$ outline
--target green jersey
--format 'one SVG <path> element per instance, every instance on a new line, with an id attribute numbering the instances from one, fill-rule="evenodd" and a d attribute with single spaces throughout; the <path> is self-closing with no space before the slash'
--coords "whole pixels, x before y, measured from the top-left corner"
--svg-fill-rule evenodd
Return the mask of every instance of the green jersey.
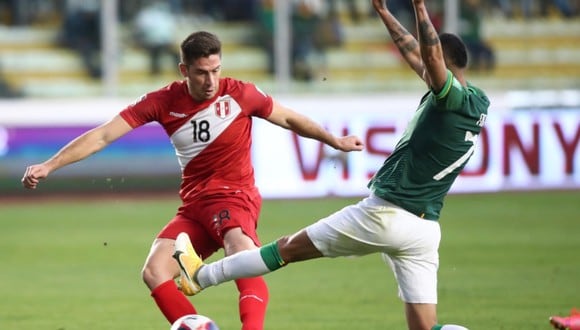
<path id="1" fill-rule="evenodd" d="M 474 152 L 477 138 L 484 124 L 490 102 L 484 92 L 470 84 L 466 88 L 448 71 L 447 81 L 443 89 L 437 94 L 430 91 L 422 99 L 418 108 L 392 153 L 386 160 L 368 184 L 369 188 L 375 195 L 425 219 L 438 220 L 445 196 L 470 157 Z"/>

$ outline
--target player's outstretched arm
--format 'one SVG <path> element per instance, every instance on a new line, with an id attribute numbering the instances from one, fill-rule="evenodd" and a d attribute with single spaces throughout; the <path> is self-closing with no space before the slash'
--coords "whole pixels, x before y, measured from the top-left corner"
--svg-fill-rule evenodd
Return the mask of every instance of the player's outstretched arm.
<path id="1" fill-rule="evenodd" d="M 30 189 L 36 189 L 40 180 L 44 179 L 52 172 L 62 167 L 79 161 L 101 150 L 112 142 L 133 129 L 122 117 L 116 116 L 111 120 L 81 135 L 70 142 L 49 159 L 40 164 L 32 165 L 27 168 L 21 181 L 24 187 Z"/>
<path id="2" fill-rule="evenodd" d="M 324 143 L 338 150 L 347 152 L 352 151 L 358 151 L 363 150 L 364 146 L 363 142 L 358 137 L 350 135 L 349 136 L 337 137 L 326 130 L 320 125 L 309 118 L 290 109 L 283 106 L 274 100 L 272 114 L 266 119 L 270 122 L 279 126 L 290 130 L 303 137 L 315 139 Z"/>
<path id="3" fill-rule="evenodd" d="M 438 33 L 431 22 L 424 0 L 413 0 L 413 7 L 414 7 L 420 51 L 427 75 L 424 80 L 429 84 L 432 89 L 438 92 L 443 88 L 447 79 L 447 68 L 444 60 L 442 48 Z"/>
<path id="4" fill-rule="evenodd" d="M 418 43 L 414 36 L 396 19 L 388 9 L 386 2 L 386 0 L 372 0 L 373 7 L 381 19 L 390 35 L 394 43 L 397 47 L 402 56 L 412 69 L 424 80 L 424 68 Z"/>

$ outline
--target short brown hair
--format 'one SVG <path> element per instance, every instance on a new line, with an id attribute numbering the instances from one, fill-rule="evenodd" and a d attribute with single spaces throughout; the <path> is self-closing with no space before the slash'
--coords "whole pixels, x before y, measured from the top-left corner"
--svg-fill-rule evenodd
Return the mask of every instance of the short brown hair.
<path id="1" fill-rule="evenodd" d="M 198 31 L 191 34 L 183 40 L 180 47 L 181 49 L 181 61 L 185 64 L 190 64 L 196 60 L 203 57 L 208 57 L 211 55 L 217 54 L 221 56 L 221 43 L 217 36 L 211 33 L 204 31 Z"/>

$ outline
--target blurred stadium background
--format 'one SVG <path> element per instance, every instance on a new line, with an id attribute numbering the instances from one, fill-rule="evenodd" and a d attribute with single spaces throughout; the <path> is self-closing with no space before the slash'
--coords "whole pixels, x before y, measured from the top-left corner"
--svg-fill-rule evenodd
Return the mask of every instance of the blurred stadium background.
<path id="1" fill-rule="evenodd" d="M 162 56 L 160 70 L 153 74 L 149 71 L 148 55 L 140 41 L 148 38 L 147 34 L 158 32 L 157 38 L 164 39 L 159 30 L 172 31 L 173 50 L 187 34 L 202 28 L 217 33 L 224 43 L 224 73 L 241 79 L 254 81 L 270 92 L 393 92 L 423 87 L 399 59 L 380 21 L 372 12 L 369 0 L 325 0 L 289 1 L 253 0 L 187 1 L 183 0 L 161 1 L 165 5 L 154 6 L 154 0 L 108 1 L 85 0 L 9 1 L 0 1 L 0 43 L 2 51 L 0 59 L 3 80 L 15 93 L 30 97 L 135 96 L 178 77 L 176 67 L 170 56 Z M 580 24 L 578 0 L 474 0 L 481 25 L 476 24 L 466 9 L 459 8 L 470 1 L 437 0 L 428 2 L 435 24 L 441 29 L 472 36 L 478 34 L 495 55 L 496 65 L 489 69 L 482 68 L 474 73 L 471 79 L 487 90 L 534 89 L 578 89 L 580 77 Z M 390 0 L 390 4 L 411 32 L 413 27 L 407 0 Z M 293 70 L 292 48 L 307 60 Z M 139 15 L 154 19 L 154 29 L 147 23 L 138 24 Z M 274 54 L 275 68 L 269 67 L 268 54 Z M 92 55 L 96 56 L 85 65 L 83 57 Z M 300 40 L 293 43 L 290 36 L 292 32 Z"/>
<path id="2" fill-rule="evenodd" d="M 367 152 L 342 158 L 329 150 L 317 154 L 317 146 L 306 142 L 294 143 L 291 135 L 256 125 L 255 149 L 258 178 L 266 197 L 302 197 L 315 190 L 314 198 L 349 191 L 349 195 L 364 194 L 364 183 L 395 142 L 425 88 L 402 61 L 368 0 L 333 0 L 283 1 L 261 0 L 181 1 L 7 0 L 0 1 L 0 195 L 22 194 L 18 179 L 28 164 L 44 160 L 76 135 L 109 118 L 137 97 L 179 78 L 176 66 L 178 45 L 188 33 L 202 28 L 216 33 L 224 42 L 223 75 L 252 81 L 288 105 L 307 113 L 338 133 L 345 130 L 368 139 Z M 578 142 L 580 109 L 580 21 L 578 0 L 481 1 L 438 0 L 429 2 L 433 22 L 440 30 L 455 31 L 474 44 L 473 55 L 481 54 L 481 61 L 472 61 L 471 81 L 488 92 L 492 102 L 487 134 L 483 135 L 484 146 L 460 182 L 478 191 L 536 188 L 577 189 L 580 185 Z M 124 138 L 91 160 L 57 173 L 63 180 L 48 180 L 43 191 L 66 190 L 175 190 L 178 178 L 177 165 L 168 141 L 156 127 L 146 127 Z M 409 0 L 389 0 L 389 6 L 411 32 L 415 29 Z M 270 160 L 288 158 L 287 178 L 277 182 L 267 175 Z M 288 193 L 278 192 L 280 186 L 293 186 Z M 160 54 L 157 63 L 152 62 L 150 51 Z"/>

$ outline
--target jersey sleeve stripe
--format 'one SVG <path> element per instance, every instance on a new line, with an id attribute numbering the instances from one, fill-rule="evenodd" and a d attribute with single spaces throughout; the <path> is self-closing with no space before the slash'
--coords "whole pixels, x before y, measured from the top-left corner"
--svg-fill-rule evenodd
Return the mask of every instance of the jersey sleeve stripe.
<path id="1" fill-rule="evenodd" d="M 447 77 L 446 82 L 443 88 L 436 96 L 437 99 L 441 99 L 445 97 L 449 92 L 451 88 L 454 78 L 451 72 L 452 71 L 447 70 Z"/>

